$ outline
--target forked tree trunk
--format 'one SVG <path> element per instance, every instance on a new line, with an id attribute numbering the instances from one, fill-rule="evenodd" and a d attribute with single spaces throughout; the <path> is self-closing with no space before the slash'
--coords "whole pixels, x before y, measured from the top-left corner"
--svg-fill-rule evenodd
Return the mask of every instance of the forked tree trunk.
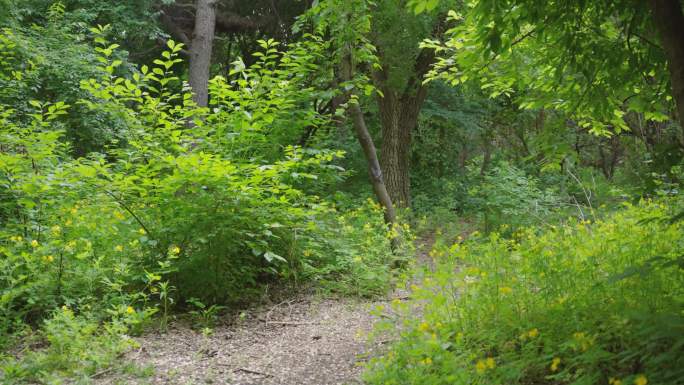
<path id="1" fill-rule="evenodd" d="M 376 148 L 366 125 L 362 111 L 357 101 L 349 101 L 348 111 L 352 119 L 355 132 L 362 149 L 367 162 L 368 171 L 374 193 L 379 202 L 383 206 L 384 212 L 384 218 L 387 225 L 391 227 L 397 223 L 395 209 L 385 184 L 382 171 L 378 160 Z M 347 82 L 351 81 L 352 77 L 352 58 L 350 54 L 342 58 L 341 69 L 342 79 Z M 396 241 L 393 239 L 393 247 Z M 351 93 L 346 96 L 351 97 Z"/>
<path id="2" fill-rule="evenodd" d="M 200 107 L 206 107 L 208 103 L 208 85 L 210 74 L 212 51 L 215 29 L 216 19 L 215 0 L 197 0 L 196 5 L 195 25 L 190 47 L 189 74 L 189 83 L 193 91 L 193 99 Z"/>
<path id="3" fill-rule="evenodd" d="M 649 5 L 651 9 L 654 24 L 658 30 L 661 42 L 667 58 L 671 81 L 672 93 L 676 104 L 678 119 L 683 131 L 684 129 L 684 15 L 680 0 L 650 0 Z M 684 131 L 679 144 L 684 147 Z"/>

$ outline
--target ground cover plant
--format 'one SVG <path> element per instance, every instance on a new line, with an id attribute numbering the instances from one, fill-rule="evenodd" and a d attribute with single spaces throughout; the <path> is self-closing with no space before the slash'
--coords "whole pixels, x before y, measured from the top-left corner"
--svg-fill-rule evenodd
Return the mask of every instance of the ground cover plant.
<path id="1" fill-rule="evenodd" d="M 682 307 L 682 223 L 670 221 L 673 214 L 668 201 L 644 201 L 595 221 L 590 220 L 549 227 L 543 230 L 520 229 L 509 240 L 496 233 L 434 250 L 436 272 L 426 274 L 422 284 L 414 287 L 415 300 L 423 305 L 423 316 L 416 318 L 407 313 L 413 306 L 399 301 L 393 308 L 403 314 L 403 322 L 389 324 L 401 338 L 385 356 L 372 362 L 366 380 L 372 384 L 559 384 L 676 384 L 682 381 L 683 328 Z"/>

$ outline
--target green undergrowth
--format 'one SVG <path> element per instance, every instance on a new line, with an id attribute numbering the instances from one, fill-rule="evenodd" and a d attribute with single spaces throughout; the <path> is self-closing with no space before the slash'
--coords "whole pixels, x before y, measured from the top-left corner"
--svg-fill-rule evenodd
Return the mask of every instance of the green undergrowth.
<path id="1" fill-rule="evenodd" d="M 684 240 L 682 223 L 668 220 L 677 212 L 674 201 L 658 201 L 629 205 L 593 223 L 584 221 L 538 229 L 519 229 L 508 240 L 495 233 L 485 237 L 474 235 L 467 241 L 438 247 L 432 251 L 437 267 L 433 273 L 427 272 L 422 283 L 413 287 L 414 297 L 409 303 L 395 302 L 392 309 L 403 316 L 380 325 L 379 331 L 394 331 L 400 337 L 384 356 L 372 360 L 365 375 L 368 384 L 575 384 L 643 385 L 684 383 L 684 283 L 683 264 Z M 423 310 L 420 318 L 410 313 L 414 303 L 421 304 Z"/>
<path id="2" fill-rule="evenodd" d="M 67 383 L 76 380 L 84 382 L 115 364 L 121 353 L 130 348 L 131 338 L 153 328 L 165 332 L 174 313 L 192 310 L 201 327 L 209 324 L 219 308 L 240 309 L 266 295 L 271 288 L 300 288 L 308 285 L 344 295 L 373 296 L 388 290 L 394 267 L 410 253 L 410 248 L 391 251 L 390 240 L 399 230 L 386 228 L 379 205 L 356 200 L 351 209 L 337 209 L 326 193 L 344 176 L 337 160 L 345 155 L 341 150 L 292 147 L 303 128 L 325 126 L 331 121 L 312 107 L 319 94 L 307 83 L 325 49 L 315 37 L 281 51 L 277 41 L 261 41 L 255 66 L 235 65 L 232 82 L 218 76 L 210 82 L 211 109 L 198 107 L 174 70 L 183 47 L 171 41 L 154 66 L 126 67 L 117 57 L 118 45 L 107 42 L 108 27 L 91 28 L 98 64 L 94 77 L 80 80 L 78 107 L 116 117 L 127 128 L 117 143 L 75 159 L 65 137 L 65 121 L 75 106 L 61 101 L 26 100 L 11 105 L 0 103 L 0 351 L 0 383 Z M 0 80 L 30 86 L 33 79 L 17 70 L 29 67 L 21 49 L 21 36 L 2 29 L 0 53 L 6 59 L 0 67 Z"/>

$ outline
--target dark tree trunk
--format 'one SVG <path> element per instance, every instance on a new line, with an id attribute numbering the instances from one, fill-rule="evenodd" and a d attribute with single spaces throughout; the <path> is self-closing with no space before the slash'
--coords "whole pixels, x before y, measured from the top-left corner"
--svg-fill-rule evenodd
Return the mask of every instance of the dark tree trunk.
<path id="1" fill-rule="evenodd" d="M 654 23 L 660 35 L 660 39 L 668 60 L 668 65 L 671 78 L 671 84 L 673 96 L 676 104 L 679 123 L 684 131 L 684 15 L 680 0 L 650 0 L 649 5 L 651 9 Z M 680 139 L 680 145 L 684 146 L 684 134 Z"/>
<path id="2" fill-rule="evenodd" d="M 396 222 L 396 214 L 394 206 L 387 189 L 384 180 L 383 175 L 377 155 L 377 151 L 371 136 L 367 128 L 363 114 L 357 101 L 350 100 L 349 103 L 348 111 L 352 119 L 355 132 L 362 149 L 367 162 L 369 176 L 371 180 L 372 187 L 377 199 L 384 209 L 384 217 L 385 221 L 389 226 L 393 226 Z M 342 61 L 341 66 L 341 74 L 344 81 L 349 82 L 352 78 L 352 60 L 351 55 L 347 55 Z M 349 94 L 346 96 L 350 97 L 353 95 Z M 393 239 L 393 246 L 395 241 Z"/>
<path id="3" fill-rule="evenodd" d="M 412 131 L 416 128 L 421 109 L 427 96 L 427 89 L 422 82 L 424 75 L 429 69 L 434 60 L 434 52 L 430 50 L 423 50 L 418 56 L 413 67 L 413 73 L 403 90 L 398 90 L 389 86 L 389 74 L 387 68 L 374 73 L 374 80 L 376 87 L 382 91 L 383 96 L 378 97 L 378 107 L 380 112 L 382 137 L 381 158 L 381 164 L 388 190 L 393 202 L 400 207 L 410 207 L 410 152 Z"/>
<path id="4" fill-rule="evenodd" d="M 210 74 L 212 51 L 216 21 L 215 0 L 197 0 L 196 7 L 195 25 L 190 47 L 189 83 L 193 91 L 193 99 L 199 106 L 206 107 L 208 103 L 208 85 Z"/>
<path id="5" fill-rule="evenodd" d="M 378 103 L 381 120 L 382 142 L 380 161 L 388 191 L 392 200 L 399 207 L 410 207 L 410 181 L 409 177 L 410 163 L 410 151 L 412 132 L 417 126 L 419 113 L 426 95 L 426 87 L 421 87 L 417 91 L 400 95 L 386 87 L 383 91 L 384 97 L 378 97 Z"/>

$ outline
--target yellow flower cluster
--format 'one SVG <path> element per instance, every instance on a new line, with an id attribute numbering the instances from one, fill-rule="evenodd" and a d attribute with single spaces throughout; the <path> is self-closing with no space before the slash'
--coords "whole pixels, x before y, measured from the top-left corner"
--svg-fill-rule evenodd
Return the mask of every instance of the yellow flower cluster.
<path id="1" fill-rule="evenodd" d="M 491 357 L 487 357 L 489 358 L 478 360 L 475 366 L 476 371 L 478 374 L 482 374 L 487 371 L 486 370 L 495 368 L 496 364 L 494 359 Z"/>
<path id="2" fill-rule="evenodd" d="M 429 324 L 427 322 L 423 322 L 418 326 L 418 330 L 422 332 L 427 332 L 431 329 Z"/>
<path id="3" fill-rule="evenodd" d="M 577 346 L 583 351 L 585 351 L 589 349 L 589 347 L 593 345 L 594 341 L 594 339 L 586 335 L 586 334 L 582 332 L 578 332 L 573 334 L 573 338 L 574 338 Z"/>
<path id="4" fill-rule="evenodd" d="M 554 357 L 550 366 L 550 370 L 553 372 L 557 371 L 559 366 L 561 362 L 561 359 L 557 357 Z"/>

